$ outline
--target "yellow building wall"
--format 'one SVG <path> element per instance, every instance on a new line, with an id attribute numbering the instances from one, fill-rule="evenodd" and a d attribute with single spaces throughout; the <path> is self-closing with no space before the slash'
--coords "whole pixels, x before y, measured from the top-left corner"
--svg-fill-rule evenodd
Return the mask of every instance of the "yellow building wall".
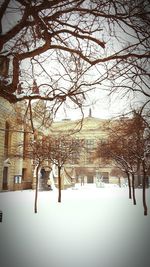
<path id="1" fill-rule="evenodd" d="M 21 190 L 29 187 L 30 189 L 32 186 L 32 167 L 31 160 L 23 160 L 23 152 L 24 132 L 24 125 L 20 123 L 21 122 L 17 120 L 18 117 L 15 105 L 12 105 L 7 101 L 2 98 L 0 98 L 0 191 L 7 190 Z M 9 126 L 8 150 L 8 154 L 6 157 L 5 150 L 5 135 L 6 131 L 5 127 L 6 125 L 6 121 L 8 122 Z M 25 179 L 24 181 L 17 178 L 15 181 L 15 176 L 22 176 L 22 170 L 24 167 L 25 164 L 27 170 L 26 174 Z M 4 188 L 4 182 L 3 171 L 6 170 L 7 168 L 7 187 Z M 16 181 L 17 183 L 13 182 Z"/>
<path id="2" fill-rule="evenodd" d="M 84 140 L 85 145 L 88 140 L 93 140 L 94 142 L 94 146 L 88 154 L 86 150 L 86 149 L 81 148 L 80 153 L 81 151 L 80 156 L 78 164 L 66 164 L 66 168 L 70 169 L 73 168 L 83 168 L 83 170 L 85 182 L 88 182 L 88 175 L 90 180 L 90 175 L 93 176 L 93 181 L 95 184 L 96 180 L 96 176 L 99 172 L 99 176 L 100 175 L 107 172 L 110 179 L 110 174 L 113 167 L 112 165 L 105 165 L 101 161 L 101 159 L 91 159 L 91 162 L 88 162 L 88 158 L 90 154 L 94 154 L 96 149 L 97 143 L 101 140 L 105 140 L 107 137 L 108 132 L 106 131 L 107 127 L 106 127 L 109 122 L 108 120 L 103 120 L 98 118 L 90 117 L 85 117 L 81 122 L 77 121 L 66 120 L 58 122 L 54 122 L 51 127 L 50 130 L 50 134 L 53 135 L 60 135 L 72 133 L 72 137 Z M 112 183 L 112 178 L 111 181 Z"/>

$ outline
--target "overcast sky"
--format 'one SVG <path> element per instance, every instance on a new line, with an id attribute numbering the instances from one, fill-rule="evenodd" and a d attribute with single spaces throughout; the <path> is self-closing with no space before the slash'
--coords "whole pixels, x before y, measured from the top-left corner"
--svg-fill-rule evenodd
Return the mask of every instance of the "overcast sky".
<path id="1" fill-rule="evenodd" d="M 140 107 L 144 101 L 144 97 L 139 94 L 135 96 L 129 95 L 122 97 L 118 93 L 110 96 L 108 92 L 100 90 L 96 90 L 98 91 L 91 91 L 89 94 L 89 98 L 87 98 L 87 106 L 86 104 L 83 110 L 84 111 L 84 115 L 86 118 L 89 114 L 89 109 L 91 108 L 92 113 L 92 117 L 100 118 L 103 119 L 107 119 L 114 118 L 121 115 L 124 115 L 130 112 L 132 108 L 136 107 Z M 70 108 L 69 109 L 64 106 L 62 107 L 61 107 L 56 116 L 56 120 L 69 119 L 75 120 L 81 118 L 81 111 L 76 109 Z M 93 100 L 93 104 L 91 104 L 92 102 L 92 98 Z"/>

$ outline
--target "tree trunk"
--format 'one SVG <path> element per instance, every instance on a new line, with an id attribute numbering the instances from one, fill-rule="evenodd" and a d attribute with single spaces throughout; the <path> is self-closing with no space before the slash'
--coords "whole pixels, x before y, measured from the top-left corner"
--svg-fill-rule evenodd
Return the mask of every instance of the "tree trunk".
<path id="1" fill-rule="evenodd" d="M 62 167 L 58 166 L 58 202 L 61 202 L 61 168 Z"/>
<path id="2" fill-rule="evenodd" d="M 118 182 L 120 189 L 121 187 L 121 179 L 122 178 L 118 177 Z"/>
<path id="3" fill-rule="evenodd" d="M 143 203 L 144 211 L 144 215 L 147 216 L 148 212 L 147 211 L 146 196 L 146 177 L 145 166 L 144 162 L 142 163 L 143 167 L 143 174 L 142 189 L 142 195 Z"/>
<path id="4" fill-rule="evenodd" d="M 126 172 L 128 181 L 129 195 L 129 199 L 132 199 L 131 189 L 131 185 L 130 176 L 128 172 Z"/>
<path id="5" fill-rule="evenodd" d="M 37 213 L 37 206 L 38 192 L 38 184 L 39 178 L 38 180 L 38 175 L 40 164 L 41 163 L 39 163 L 36 170 L 36 181 L 35 194 L 35 199 L 34 208 L 34 212 Z"/>
<path id="6" fill-rule="evenodd" d="M 137 176 L 138 186 L 142 185 L 141 184 L 141 179 L 140 166 L 141 168 L 140 164 L 140 160 L 138 160 L 137 165 Z"/>
<path id="7" fill-rule="evenodd" d="M 132 175 L 132 190 L 133 200 L 133 204 L 136 205 L 135 191 L 135 183 L 134 185 L 135 181 L 135 178 L 133 172 Z"/>

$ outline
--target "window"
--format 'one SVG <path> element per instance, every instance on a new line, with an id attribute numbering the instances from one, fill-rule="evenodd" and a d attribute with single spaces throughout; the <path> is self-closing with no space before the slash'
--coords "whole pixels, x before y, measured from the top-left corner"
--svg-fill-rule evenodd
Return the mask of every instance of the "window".
<path id="1" fill-rule="evenodd" d="M 79 158 L 79 153 L 75 152 L 73 152 L 71 156 L 71 163 L 74 164 L 78 164 Z"/>
<path id="2" fill-rule="evenodd" d="M 5 157 L 7 158 L 8 157 L 9 143 L 9 135 L 10 127 L 8 122 L 6 122 L 5 127 L 5 136 L 4 147 Z"/>
<path id="3" fill-rule="evenodd" d="M 21 175 L 18 175 L 14 176 L 14 183 L 17 184 L 21 184 L 22 182 L 22 176 Z"/>
<path id="4" fill-rule="evenodd" d="M 86 159 L 86 163 L 89 164 L 93 164 L 94 158 L 94 156 L 93 151 L 92 153 L 91 151 L 87 153 Z"/>
<path id="5" fill-rule="evenodd" d="M 92 164 L 93 162 L 93 153 L 95 146 L 95 144 L 94 139 L 86 139 L 85 142 L 85 157 L 86 155 L 85 163 L 88 164 Z"/>
<path id="6" fill-rule="evenodd" d="M 87 150 L 93 150 L 94 148 L 94 140 L 92 139 L 87 139 L 85 142 Z"/>

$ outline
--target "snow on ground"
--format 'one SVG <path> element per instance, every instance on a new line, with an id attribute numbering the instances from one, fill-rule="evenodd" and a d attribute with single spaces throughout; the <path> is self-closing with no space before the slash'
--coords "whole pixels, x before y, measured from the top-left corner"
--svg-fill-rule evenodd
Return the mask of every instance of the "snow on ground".
<path id="1" fill-rule="evenodd" d="M 150 215 L 146 216 L 143 215 L 142 198 L 142 189 L 136 189 L 137 203 L 135 207 L 128 198 L 128 189 L 115 187 L 97 188 L 93 186 L 83 186 L 76 189 L 62 190 L 62 203 L 57 203 L 57 191 L 51 191 L 39 192 L 38 205 L 38 213 L 34 214 L 33 209 L 35 192 L 31 190 L 2 193 L 0 193 L 0 208 L 3 212 L 3 220 L 0 224 L 0 266 L 3 267 L 150 267 Z M 147 202 L 150 207 L 150 191 L 148 188 L 147 193 Z"/>

